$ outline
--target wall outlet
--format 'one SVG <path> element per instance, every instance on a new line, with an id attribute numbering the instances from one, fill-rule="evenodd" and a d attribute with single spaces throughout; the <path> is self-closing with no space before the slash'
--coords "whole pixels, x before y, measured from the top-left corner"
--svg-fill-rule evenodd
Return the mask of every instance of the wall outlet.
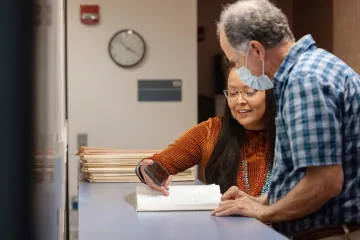
<path id="1" fill-rule="evenodd" d="M 87 134 L 81 133 L 83 134 L 78 134 L 77 139 L 78 145 L 78 149 L 79 149 L 83 146 L 87 146 L 88 142 L 88 138 Z"/>

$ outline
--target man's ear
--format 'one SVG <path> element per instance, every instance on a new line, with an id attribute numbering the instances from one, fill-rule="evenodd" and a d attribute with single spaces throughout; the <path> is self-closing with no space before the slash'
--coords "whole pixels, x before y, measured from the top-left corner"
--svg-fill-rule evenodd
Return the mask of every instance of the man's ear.
<path id="1" fill-rule="evenodd" d="M 250 50 L 258 56 L 261 61 L 265 59 L 265 49 L 261 43 L 257 41 L 253 40 L 251 41 L 250 42 Z"/>

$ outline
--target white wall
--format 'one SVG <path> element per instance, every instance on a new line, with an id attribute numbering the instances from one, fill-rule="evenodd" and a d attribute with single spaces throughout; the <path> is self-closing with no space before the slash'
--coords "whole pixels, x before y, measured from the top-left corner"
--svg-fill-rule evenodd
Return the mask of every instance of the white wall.
<path id="1" fill-rule="evenodd" d="M 74 185 L 77 170 L 74 166 L 78 158 L 74 155 L 77 151 L 77 133 L 88 133 L 88 145 L 93 146 L 136 149 L 147 148 L 164 148 L 197 122 L 197 17 L 196 0 L 117 0 L 87 1 L 86 4 L 99 3 L 100 7 L 100 24 L 96 26 L 86 26 L 81 24 L 79 18 L 79 8 L 83 1 L 79 0 L 68 1 L 68 98 L 69 132 L 70 174 L 70 194 L 76 194 L 78 189 Z M 143 36 L 147 45 L 147 55 L 143 64 L 139 67 L 132 70 L 122 69 L 113 63 L 108 54 L 108 43 L 113 33 L 125 28 L 132 28 Z M 183 80 L 182 102 L 145 103 L 137 102 L 137 82 L 138 78 L 179 78 Z"/>

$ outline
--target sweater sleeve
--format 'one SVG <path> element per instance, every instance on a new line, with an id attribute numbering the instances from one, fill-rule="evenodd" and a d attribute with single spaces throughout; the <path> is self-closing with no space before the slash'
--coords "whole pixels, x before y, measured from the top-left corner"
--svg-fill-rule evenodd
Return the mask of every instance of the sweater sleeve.
<path id="1" fill-rule="evenodd" d="M 193 127 L 179 137 L 175 142 L 170 145 L 165 149 L 159 153 L 147 158 L 158 162 L 167 169 L 170 174 L 174 175 L 185 170 L 194 166 L 200 163 L 207 143 L 209 142 L 210 138 L 216 137 L 218 136 L 214 136 L 213 131 L 219 124 L 221 118 L 210 118 L 210 119 L 199 124 Z"/>

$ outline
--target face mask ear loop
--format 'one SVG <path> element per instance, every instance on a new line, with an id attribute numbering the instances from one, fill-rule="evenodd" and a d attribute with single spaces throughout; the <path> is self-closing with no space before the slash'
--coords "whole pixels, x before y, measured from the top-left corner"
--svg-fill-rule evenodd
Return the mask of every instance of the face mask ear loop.
<path id="1" fill-rule="evenodd" d="M 266 75 L 264 73 L 264 60 L 262 60 L 262 75 Z"/>
<path id="2" fill-rule="evenodd" d="M 245 63 L 245 67 L 248 68 L 247 65 L 248 67 L 248 56 L 250 49 L 250 44 L 249 46 L 246 54 Z"/>

